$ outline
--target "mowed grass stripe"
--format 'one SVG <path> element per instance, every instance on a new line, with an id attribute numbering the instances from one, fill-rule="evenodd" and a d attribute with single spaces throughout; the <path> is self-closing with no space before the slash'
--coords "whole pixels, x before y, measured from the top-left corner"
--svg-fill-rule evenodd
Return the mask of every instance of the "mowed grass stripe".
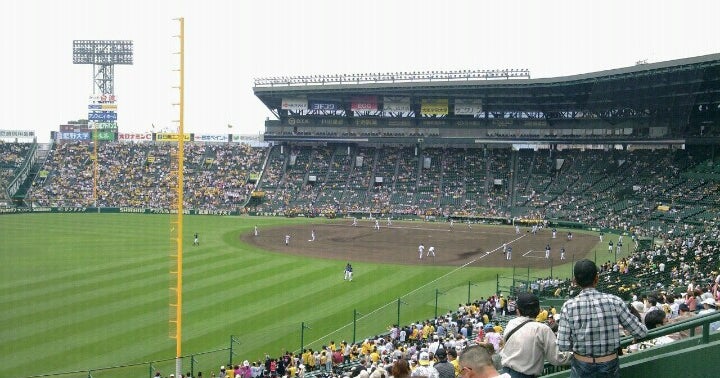
<path id="1" fill-rule="evenodd" d="M 30 218 L 19 217 L 8 223 L 0 216 L 0 243 L 18 254 L 1 257 L 3 280 L 0 287 L 12 287 L 21 293 L 0 291 L 0 300 L 31 307 L 31 302 L 13 302 L 24 296 L 33 297 L 35 305 L 53 301 L 41 312 L 23 309 L 24 316 L 13 316 L 14 308 L 0 313 L 13 319 L 11 332 L 0 322 L 0 329 L 5 331 L 0 356 L 0 376 L 12 377 L 57 371 L 75 370 L 174 357 L 175 341 L 168 338 L 169 254 L 172 246 L 168 236 L 171 216 L 127 215 L 44 214 Z M 184 353 L 190 354 L 228 346 L 231 333 L 241 339 L 238 358 L 260 358 L 265 351 L 274 354 L 282 348 L 294 350 L 299 347 L 300 322 L 306 322 L 313 328 L 306 330 L 306 344 L 329 333 L 349 335 L 353 309 L 366 313 L 420 286 L 448 269 L 356 264 L 356 278 L 352 283 L 342 282 L 343 261 L 312 259 L 259 250 L 240 241 L 240 235 L 251 232 L 253 224 L 258 224 L 261 232 L 270 226 L 325 221 L 304 219 L 186 216 L 184 259 Z M 402 309 L 402 317 L 432 313 L 432 288 L 427 288 L 431 294 L 415 295 Z M 362 320 L 362 329 L 384 329 L 395 310 L 387 308 Z M 27 292 L 22 281 L 32 280 L 47 271 L 45 292 L 57 293 L 53 299 L 42 295 L 42 279 Z M 200 232 L 201 247 L 192 247 L 192 232 Z M 73 279 L 69 290 L 61 278 L 65 274 Z M 10 232 L 2 226 L 19 222 Z M 84 278 L 93 274 L 115 278 Z M 223 354 L 217 365 L 228 363 Z M 18 229 L 25 235 L 16 241 Z M 132 265 L 139 265 L 127 271 L 123 267 Z M 62 298 L 63 288 L 71 293 Z"/>
<path id="2" fill-rule="evenodd" d="M 52 351 L 57 348 L 60 352 L 58 357 L 61 357 L 62 353 L 69 353 L 76 351 L 80 353 L 86 351 L 90 350 L 94 353 L 101 353 L 103 348 L 97 349 L 105 344 L 105 340 L 112 340 L 113 345 L 117 342 L 114 336 L 116 336 L 114 332 L 122 333 L 126 331 L 132 333 L 142 321 L 142 315 L 138 316 L 131 316 L 132 311 L 116 311 L 116 316 L 130 319 L 125 321 L 104 323 L 106 322 L 93 322 L 89 318 L 85 324 L 92 323 L 99 323 L 102 330 L 92 330 L 86 329 L 80 330 L 72 336 L 74 339 L 81 340 L 88 346 L 79 346 L 72 350 L 62 349 L 60 343 L 46 343 L 45 347 L 46 351 L 40 351 L 46 356 L 52 358 L 53 354 Z M 53 330 L 45 330 L 39 338 L 45 340 L 49 335 L 51 338 L 54 333 Z M 287 303 L 282 301 L 281 298 L 276 298 L 276 303 L 280 306 L 285 305 L 296 306 L 296 303 Z M 336 270 L 335 267 L 328 267 L 323 271 L 318 273 L 326 277 L 332 277 L 328 273 L 327 269 Z M 12 358 L 21 360 L 24 354 L 15 351 Z M 221 329 L 229 326 L 224 322 L 217 324 Z M 295 301 L 308 301 L 307 297 L 299 297 Z M 271 308 L 270 311 L 281 314 L 276 308 Z M 222 330 L 221 333 L 227 336 L 227 330 Z M 164 313 L 160 312 L 158 317 L 163 317 Z M 337 281 L 337 275 L 331 279 Z M 266 317 L 259 316 L 260 320 Z M 302 292 L 306 288 L 300 288 Z M 367 292 L 365 289 L 360 291 Z M 279 293 L 281 297 L 283 293 Z"/>
<path id="3" fill-rule="evenodd" d="M 83 323 L 104 322 L 112 322 L 122 313 L 131 313 L 145 311 L 149 308 L 148 304 L 159 299 L 165 302 L 167 308 L 169 297 L 169 291 L 167 283 L 167 274 L 164 268 L 158 267 L 153 271 L 137 276 L 133 274 L 133 280 L 118 280 L 106 281 L 104 286 L 94 285 L 92 291 L 81 289 L 68 296 L 60 297 L 44 302 L 42 311 L 33 312 L 33 303 L 28 303 L 17 311 L 27 315 L 16 316 L 5 322 L 8 326 L 0 326 L 0 337 L 8 341 L 26 340 L 35 337 L 42 339 L 44 333 L 50 332 L 53 328 L 64 327 L 72 328 L 81 327 Z M 15 327 L 22 324 L 21 328 Z"/>
<path id="4" fill-rule="evenodd" d="M 4 352 L 8 362 L 4 367 L 11 371 L 23 371 L 23 375 L 31 372 L 38 373 L 56 369 L 69 370 L 88 367 L 102 367 L 103 361 L 98 361 L 97 356 L 107 355 L 112 358 L 104 361 L 113 366 L 129 357 L 117 353 L 118 349 L 124 346 L 134 346 L 139 360 L 144 360 L 143 356 L 154 353 L 160 344 L 167 351 L 167 311 L 157 310 L 143 314 L 133 314 L 123 311 L 118 312 L 116 321 L 83 322 L 81 328 L 61 327 L 46 333 L 43 342 L 38 342 L 34 348 L 14 348 Z M 153 307 L 160 308 L 164 301 L 156 300 Z M 158 334 L 159 329 L 166 331 Z M 38 365 L 38 360 L 43 362 Z"/>
<path id="5" fill-rule="evenodd" d="M 132 292 L 135 287 L 162 280 L 169 281 L 169 261 L 165 259 L 156 260 L 151 264 L 125 267 L 104 275 L 88 275 L 78 272 L 75 279 L 62 285 L 58 288 L 53 287 L 46 293 L 40 293 L 15 302 L 12 316 L 8 318 L 3 314 L 2 320 L 11 321 L 16 318 L 32 315 L 40 316 L 49 315 L 48 311 L 61 314 L 70 311 L 75 307 L 82 308 L 92 304 L 99 300 L 105 301 L 108 294 L 124 296 Z M 32 308 L 22 309 L 28 306 Z"/>
<path id="6" fill-rule="evenodd" d="M 10 289 L 4 289 L 12 292 L 8 295 L 0 298 L 0 305 L 14 306 L 17 302 L 36 301 L 40 302 L 48 298 L 56 297 L 69 290 L 76 290 L 88 285 L 101 284 L 106 281 L 124 278 L 127 272 L 143 273 L 162 265 L 167 268 L 170 263 L 168 257 L 147 256 L 148 258 L 114 266 L 99 267 L 75 266 L 75 270 L 67 270 L 59 277 L 44 280 L 42 275 L 37 275 L 33 283 Z"/>
<path id="7" fill-rule="evenodd" d="M 59 282 L 49 281 L 43 291 L 40 287 L 33 290 L 23 290 L 0 301 L 4 308 L 13 308 L 12 312 L 4 313 L 0 311 L 0 321 L 9 321 L 32 314 L 39 316 L 42 311 L 50 311 L 63 313 L 74 307 L 82 307 L 87 303 L 91 303 L 99 297 L 106 295 L 104 288 L 116 285 L 126 286 L 128 282 L 134 282 L 147 276 L 154 276 L 159 275 L 169 281 L 170 277 L 171 260 L 169 256 L 153 256 L 136 262 L 100 270 L 94 269 L 83 266 L 79 266 L 75 272 L 65 274 L 66 278 Z M 221 260 L 225 254 L 215 253 L 214 257 Z M 58 308 L 57 301 L 63 302 Z"/>
<path id="8" fill-rule="evenodd" d="M 387 293 L 395 288 L 407 286 L 404 282 L 397 286 L 392 281 L 384 285 L 372 279 L 370 283 L 356 280 L 351 283 L 343 281 L 335 263 L 315 272 L 312 276 L 304 275 L 303 280 L 281 292 L 273 295 L 258 290 L 255 294 L 263 297 L 252 301 L 253 306 L 241 306 L 243 302 L 239 302 L 238 311 L 234 312 L 231 323 L 224 326 L 206 317 L 222 318 L 222 312 L 189 314 L 189 320 L 195 316 L 203 321 L 189 322 L 198 326 L 196 331 L 190 331 L 186 334 L 192 339 L 197 333 L 197 338 L 217 334 L 220 339 L 230 331 L 244 339 L 253 334 L 258 334 L 258 329 L 289 325 L 293 323 L 298 327 L 302 321 L 325 323 L 321 320 L 329 313 L 335 313 L 345 307 L 349 317 L 354 307 L 381 306 L 383 301 L 372 299 L 379 298 L 378 293 Z M 264 348 L 274 340 L 283 340 L 288 336 L 269 331 L 257 347 Z M 422 278 L 422 274 L 418 273 L 405 278 L 409 287 L 417 285 L 418 278 Z M 334 330 L 333 326 L 326 330 Z M 310 264 L 317 265 L 317 261 Z"/>

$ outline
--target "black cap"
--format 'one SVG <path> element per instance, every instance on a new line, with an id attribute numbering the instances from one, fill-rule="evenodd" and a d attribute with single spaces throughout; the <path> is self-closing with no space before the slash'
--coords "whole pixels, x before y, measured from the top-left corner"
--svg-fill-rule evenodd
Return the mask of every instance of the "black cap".
<path id="1" fill-rule="evenodd" d="M 447 353 L 445 349 L 443 348 L 439 348 L 435 353 L 435 357 L 436 357 L 439 359 L 446 359 L 447 357 Z"/>
<path id="2" fill-rule="evenodd" d="M 526 292 L 518 293 L 517 302 L 517 307 L 526 310 L 531 310 L 539 308 L 539 298 L 534 294 Z"/>

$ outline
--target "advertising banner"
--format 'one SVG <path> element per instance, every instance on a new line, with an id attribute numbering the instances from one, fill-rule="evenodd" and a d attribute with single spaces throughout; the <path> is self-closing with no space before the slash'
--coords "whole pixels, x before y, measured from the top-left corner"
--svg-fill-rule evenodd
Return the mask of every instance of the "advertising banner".
<path id="1" fill-rule="evenodd" d="M 30 130 L 0 130 L 0 137 L 15 138 L 31 138 L 35 137 L 35 132 Z"/>
<path id="2" fill-rule="evenodd" d="M 155 139 L 156 141 L 167 142 L 175 142 L 179 141 L 179 134 L 177 133 L 156 133 L 155 135 Z M 187 142 L 191 141 L 191 134 L 187 133 L 185 133 L 183 139 L 183 140 Z"/>
<path id="3" fill-rule="evenodd" d="M 207 142 L 217 142 L 219 143 L 224 142 L 228 142 L 229 140 L 229 135 L 227 134 L 194 134 L 194 141 Z"/>
<path id="4" fill-rule="evenodd" d="M 383 99 L 383 111 L 388 112 L 411 112 L 410 101 L 410 97 L 386 96 Z"/>
<path id="5" fill-rule="evenodd" d="M 378 100 L 377 96 L 356 96 L 351 98 L 351 111 L 378 111 Z"/>
<path id="6" fill-rule="evenodd" d="M 455 115 L 471 115 L 476 116 L 482 114 L 482 101 L 478 99 L 455 99 L 454 104 L 454 111 Z"/>
<path id="7" fill-rule="evenodd" d="M 113 111 L 90 111 L 88 114 L 88 120 L 91 121 L 116 121 L 117 119 L 117 113 Z"/>
<path id="8" fill-rule="evenodd" d="M 115 132 L 111 131 L 97 130 L 96 133 L 97 133 L 97 137 L 96 137 L 98 141 L 114 141 L 115 139 Z"/>
<path id="9" fill-rule="evenodd" d="M 342 108 L 340 102 L 330 101 L 326 101 L 310 100 L 308 110 L 330 111 L 341 110 Z"/>
<path id="10" fill-rule="evenodd" d="M 108 130 L 117 130 L 118 126 L 116 122 L 105 122 L 89 121 L 88 124 L 88 129 L 93 130 L 93 129 Z"/>
<path id="11" fill-rule="evenodd" d="M 444 116 L 448 114 L 449 110 L 448 99 L 421 99 L 421 115 L 426 116 L 432 115 L 439 116 Z"/>
<path id="12" fill-rule="evenodd" d="M 281 109 L 294 111 L 294 112 L 307 110 L 308 106 L 307 97 L 290 97 L 286 98 L 282 98 Z"/>
<path id="13" fill-rule="evenodd" d="M 88 110 L 95 111 L 99 111 L 104 110 L 109 111 L 113 111 L 117 110 L 117 104 L 108 104 L 105 103 L 101 104 L 89 104 L 88 106 Z"/>
<path id="14" fill-rule="evenodd" d="M 91 94 L 90 96 L 89 94 L 89 99 L 90 103 L 112 103 L 116 102 L 117 98 L 115 94 Z"/>
<path id="15" fill-rule="evenodd" d="M 87 141 L 91 140 L 91 133 L 89 132 L 60 132 L 56 134 L 57 138 L 57 140 L 80 140 Z"/>
<path id="16" fill-rule="evenodd" d="M 118 140 L 121 141 L 141 141 L 139 142 L 151 141 L 153 140 L 152 135 L 152 133 L 147 132 L 149 133 L 118 133 Z"/>

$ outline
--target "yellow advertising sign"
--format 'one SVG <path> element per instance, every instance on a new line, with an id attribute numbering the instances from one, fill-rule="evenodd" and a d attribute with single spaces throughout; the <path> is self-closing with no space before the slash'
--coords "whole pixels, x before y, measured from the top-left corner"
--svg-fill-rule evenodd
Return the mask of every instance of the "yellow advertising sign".
<path id="1" fill-rule="evenodd" d="M 430 115 L 443 116 L 448 115 L 449 111 L 448 99 L 421 99 L 421 116 Z"/>
<path id="2" fill-rule="evenodd" d="M 155 141 L 170 142 L 175 142 L 179 141 L 179 134 L 177 133 L 156 133 L 155 136 Z M 189 142 L 191 139 L 191 134 L 185 133 L 184 136 L 184 141 Z"/>

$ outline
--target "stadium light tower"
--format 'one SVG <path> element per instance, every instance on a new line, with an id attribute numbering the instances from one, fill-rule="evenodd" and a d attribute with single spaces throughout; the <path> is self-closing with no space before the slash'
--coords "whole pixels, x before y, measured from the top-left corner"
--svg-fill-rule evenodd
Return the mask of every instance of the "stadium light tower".
<path id="1" fill-rule="evenodd" d="M 93 95 L 89 97 L 92 103 L 88 106 L 88 125 L 93 131 L 93 173 L 93 203 L 97 208 L 98 162 L 97 146 L 98 142 L 98 129 L 117 129 L 117 117 L 114 90 L 114 64 L 133 65 L 133 42 L 128 40 L 73 40 L 73 64 L 92 64 L 94 73 Z"/>
<path id="2" fill-rule="evenodd" d="M 126 65 L 133 65 L 133 42 L 129 40 L 73 40 L 73 64 L 92 64 L 94 69 L 94 77 L 93 94 L 114 94 L 114 66 L 119 64 Z"/>

